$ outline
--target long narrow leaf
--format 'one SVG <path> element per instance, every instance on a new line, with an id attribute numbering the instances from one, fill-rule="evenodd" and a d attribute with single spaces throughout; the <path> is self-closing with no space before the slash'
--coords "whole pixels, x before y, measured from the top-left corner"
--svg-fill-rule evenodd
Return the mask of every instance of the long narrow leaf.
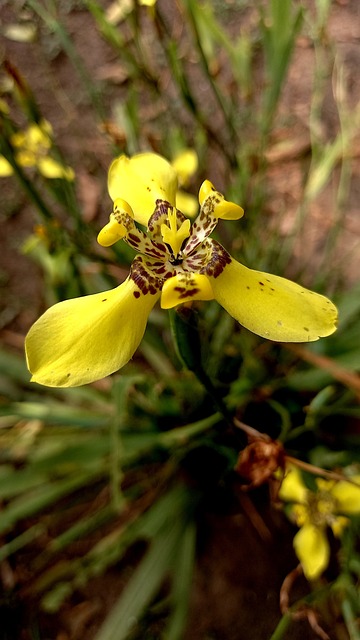
<path id="1" fill-rule="evenodd" d="M 160 536 L 154 539 L 148 551 L 133 575 L 117 603 L 96 636 L 96 640 L 125 640 L 157 592 L 168 572 L 182 531 L 181 523 L 175 521 L 172 527 Z"/>

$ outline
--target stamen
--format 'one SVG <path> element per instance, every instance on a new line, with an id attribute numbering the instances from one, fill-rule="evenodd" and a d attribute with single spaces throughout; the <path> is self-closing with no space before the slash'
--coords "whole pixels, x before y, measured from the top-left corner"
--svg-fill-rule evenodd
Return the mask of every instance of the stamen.
<path id="1" fill-rule="evenodd" d="M 169 246 L 175 258 L 178 256 L 184 241 L 189 237 L 191 224 L 189 219 L 184 220 L 178 230 L 177 225 L 178 220 L 176 210 L 177 209 L 173 208 L 168 211 L 168 224 L 161 224 L 161 233 L 164 243 Z"/>

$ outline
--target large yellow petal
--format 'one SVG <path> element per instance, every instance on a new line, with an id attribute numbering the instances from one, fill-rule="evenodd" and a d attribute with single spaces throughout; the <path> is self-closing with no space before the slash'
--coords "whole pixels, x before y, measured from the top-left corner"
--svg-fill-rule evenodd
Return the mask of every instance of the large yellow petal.
<path id="1" fill-rule="evenodd" d="M 325 297 L 304 288 L 282 277 L 249 269 L 232 259 L 217 278 L 211 278 L 215 298 L 238 322 L 251 331 L 265 338 L 276 341 L 291 342 L 303 342 L 314 341 L 321 337 L 328 336 L 336 330 L 337 310 L 333 303 Z"/>
<path id="2" fill-rule="evenodd" d="M 149 314 L 160 294 L 139 294 L 138 288 L 130 278 L 113 290 L 60 302 L 49 309 L 37 320 L 28 333 L 25 344 L 28 367 L 32 374 L 32 381 L 52 387 L 74 387 L 98 380 L 118 370 L 131 359 L 143 336 Z"/>
<path id="3" fill-rule="evenodd" d="M 156 199 L 163 199 L 175 206 L 177 185 L 177 174 L 170 164 L 162 156 L 148 152 L 134 155 L 131 159 L 124 155 L 114 160 L 110 167 L 108 177 L 108 190 L 113 202 L 119 197 L 128 202 L 134 212 L 135 220 L 146 226 L 149 218 L 154 211 Z"/>
<path id="4" fill-rule="evenodd" d="M 357 483 L 359 486 L 345 481 L 340 481 L 335 484 L 331 490 L 331 494 L 335 499 L 337 503 L 337 512 L 345 514 L 356 514 L 360 513 L 360 477 L 358 474 L 357 476 L 350 477 L 352 481 Z"/>
<path id="5" fill-rule="evenodd" d="M 295 536 L 293 541 L 295 552 L 301 563 L 305 577 L 310 580 L 318 578 L 326 568 L 329 562 L 330 552 L 329 544 L 324 530 L 311 524 L 305 524 L 298 532 Z"/>

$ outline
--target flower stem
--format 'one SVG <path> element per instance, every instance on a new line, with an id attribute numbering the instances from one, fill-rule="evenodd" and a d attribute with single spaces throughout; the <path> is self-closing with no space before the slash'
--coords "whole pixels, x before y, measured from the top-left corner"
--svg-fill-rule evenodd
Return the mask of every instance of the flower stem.
<path id="1" fill-rule="evenodd" d="M 291 622 L 292 618 L 291 614 L 292 613 L 288 612 L 283 615 L 278 624 L 275 630 L 272 635 L 271 634 L 270 640 L 281 640 L 284 636 L 284 634 L 287 630 Z"/>
<path id="2" fill-rule="evenodd" d="M 183 306 L 175 310 L 170 310 L 170 324 L 177 354 L 180 360 L 186 368 L 192 371 L 210 396 L 215 407 L 220 412 L 227 423 L 233 425 L 233 418 L 210 378 L 202 366 L 201 345 L 197 319 L 196 315 L 192 307 L 187 306 Z"/>

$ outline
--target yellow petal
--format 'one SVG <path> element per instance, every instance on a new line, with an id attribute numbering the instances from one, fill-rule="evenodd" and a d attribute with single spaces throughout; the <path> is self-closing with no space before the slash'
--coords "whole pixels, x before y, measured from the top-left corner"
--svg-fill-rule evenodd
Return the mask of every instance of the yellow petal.
<path id="1" fill-rule="evenodd" d="M 244 214 L 243 208 L 236 204 L 227 200 L 223 199 L 220 203 L 216 204 L 214 208 L 214 217 L 219 218 L 226 220 L 237 220 L 241 218 Z"/>
<path id="2" fill-rule="evenodd" d="M 156 199 L 166 199 L 170 204 L 175 205 L 177 185 L 177 174 L 171 166 L 162 156 L 149 152 L 138 154 L 130 158 L 124 155 L 113 161 L 109 169 L 108 182 L 108 188 L 110 196 L 114 202 L 117 198 L 121 198 L 129 203 L 134 212 L 135 220 L 146 226 L 149 218 L 154 211 Z"/>
<path id="3" fill-rule="evenodd" d="M 238 220 L 244 215 L 244 211 L 242 207 L 232 202 L 225 200 L 223 194 L 217 191 L 214 186 L 209 180 L 205 180 L 202 184 L 199 191 L 199 202 L 201 206 L 208 206 L 209 210 L 208 212 L 215 217 L 227 220 Z M 208 204 L 204 202 L 208 199 Z"/>
<path id="4" fill-rule="evenodd" d="M 330 522 L 330 526 L 332 530 L 335 537 L 339 538 L 342 536 L 344 529 L 348 526 L 350 521 L 348 517 L 342 516 L 337 516 Z"/>
<path id="5" fill-rule="evenodd" d="M 335 484 L 331 490 L 331 494 L 335 499 L 337 503 L 337 512 L 345 514 L 355 514 L 360 513 L 360 476 L 353 476 L 351 480 L 359 484 L 359 486 L 345 481 L 340 481 Z"/>
<path id="6" fill-rule="evenodd" d="M 20 150 L 16 153 L 16 160 L 19 165 L 23 167 L 32 167 L 36 165 L 37 161 L 37 157 L 34 152 L 25 148 Z"/>
<path id="7" fill-rule="evenodd" d="M 51 179 L 58 179 L 56 178 L 65 179 L 71 181 L 76 177 L 72 168 L 63 166 L 56 161 L 52 158 L 48 157 L 43 157 L 37 159 L 37 165 L 40 172 L 44 177 Z"/>
<path id="8" fill-rule="evenodd" d="M 24 146 L 25 146 L 27 139 L 26 133 L 23 131 L 17 131 L 11 135 L 11 142 L 14 147 L 20 148 Z"/>
<path id="9" fill-rule="evenodd" d="M 52 143 L 50 137 L 51 129 L 51 125 L 47 121 L 43 121 L 40 125 L 35 124 L 31 124 L 26 131 L 26 140 L 25 145 L 31 150 L 35 153 L 38 151 L 43 151 L 51 148 Z"/>
<path id="10" fill-rule="evenodd" d="M 48 150 L 51 146 L 51 142 L 50 135 L 52 131 L 50 123 L 43 121 L 40 125 L 34 123 L 30 125 L 26 130 L 15 132 L 11 137 L 12 144 L 16 147 L 26 149 L 26 150 L 35 154 L 43 152 L 44 150 Z"/>
<path id="11" fill-rule="evenodd" d="M 209 278 L 204 275 L 196 273 L 181 273 L 166 280 L 162 288 L 161 301 L 161 307 L 165 309 L 172 308 L 180 304 L 193 300 L 210 300 L 214 298 Z"/>
<path id="12" fill-rule="evenodd" d="M 330 554 L 329 544 L 324 530 L 311 524 L 307 524 L 302 527 L 295 536 L 293 541 L 295 552 L 301 563 L 305 577 L 310 580 L 318 578 L 328 565 Z"/>
<path id="13" fill-rule="evenodd" d="M 33 375 L 32 381 L 52 387 L 73 387 L 89 383 L 102 378 L 118 370 L 130 360 L 142 339 L 149 314 L 159 295 L 140 294 L 133 280 L 129 279 L 115 289 L 105 292 L 73 299 L 58 303 L 46 311 L 31 328 L 26 338 L 25 344 L 28 367 Z"/>
<path id="14" fill-rule="evenodd" d="M 179 189 L 176 194 L 176 200 L 177 208 L 186 215 L 190 217 L 194 217 L 198 212 L 199 208 L 198 206 L 198 202 L 197 198 L 193 195 L 185 192 Z"/>
<path id="15" fill-rule="evenodd" d="M 282 277 L 249 269 L 232 259 L 217 278 L 212 278 L 212 284 L 215 298 L 238 322 L 251 331 L 265 338 L 276 341 L 291 342 L 301 342 L 314 341 L 321 337 L 328 336 L 336 330 L 337 310 L 333 303 L 325 297 L 304 288 Z"/>
<path id="16" fill-rule="evenodd" d="M 0 177 L 5 177 L 9 176 L 13 174 L 13 169 L 11 165 L 4 156 L 0 156 Z"/>
<path id="17" fill-rule="evenodd" d="M 307 490 L 304 484 L 300 470 L 297 467 L 291 466 L 287 467 L 285 475 L 280 488 L 279 495 L 280 499 L 286 502 L 305 503 L 306 500 Z"/>
<path id="18" fill-rule="evenodd" d="M 117 221 L 111 214 L 109 222 L 102 228 L 97 237 L 97 241 L 101 246 L 106 247 L 110 247 L 118 241 L 126 236 L 127 230 L 125 226 Z"/>
<path id="19" fill-rule="evenodd" d="M 290 510 L 290 514 L 296 523 L 298 527 L 302 527 L 302 526 L 311 522 L 311 515 L 309 510 L 309 506 L 306 504 L 301 504 L 297 503 L 292 505 Z"/>
<path id="20" fill-rule="evenodd" d="M 198 158 L 195 150 L 191 149 L 185 149 L 178 153 L 172 162 L 172 166 L 175 170 L 178 176 L 180 186 L 186 186 L 191 178 L 197 170 L 198 166 Z M 179 203 L 177 199 L 177 205 L 179 209 L 183 211 Z"/>
<path id="21" fill-rule="evenodd" d="M 132 221 L 134 217 L 133 211 L 128 203 L 120 198 L 117 198 L 114 203 L 114 209 L 110 216 L 109 221 L 98 234 L 97 241 L 101 246 L 108 247 L 115 243 L 126 236 L 132 227 Z"/>

